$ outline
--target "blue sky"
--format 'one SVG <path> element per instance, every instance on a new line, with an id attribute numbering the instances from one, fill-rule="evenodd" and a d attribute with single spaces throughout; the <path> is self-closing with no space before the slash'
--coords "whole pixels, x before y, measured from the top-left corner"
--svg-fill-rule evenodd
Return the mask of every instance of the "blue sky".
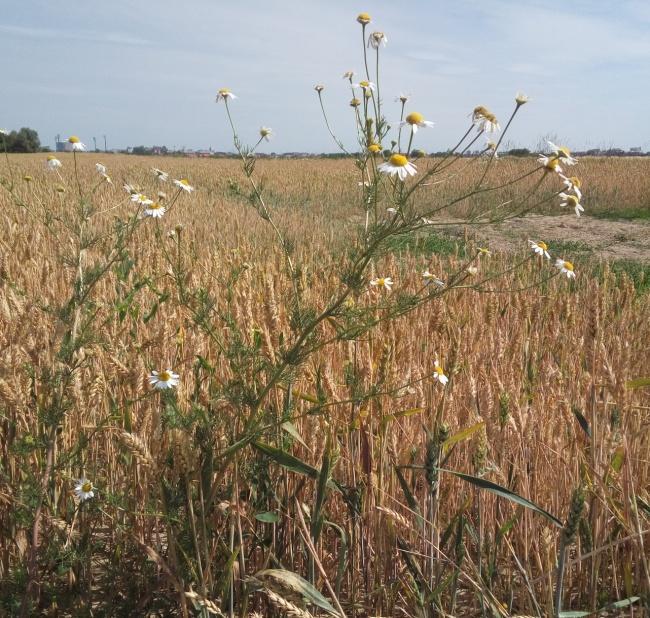
<path id="1" fill-rule="evenodd" d="M 437 123 L 434 129 L 418 132 L 419 148 L 441 151 L 452 145 L 467 127 L 469 112 L 479 103 L 493 110 L 503 122 L 511 111 L 515 91 L 523 91 L 531 97 L 509 135 L 509 144 L 535 147 L 542 137 L 552 137 L 574 149 L 617 146 L 650 148 L 646 103 L 650 100 L 650 1 L 644 0 L 545 2 L 534 0 L 473 0 L 392 2 L 381 0 L 250 0 L 235 3 L 218 0 L 116 0 L 107 3 L 82 0 L 1 0 L 0 53 L 4 92 L 0 104 L 0 127 L 11 129 L 29 125 L 37 129 L 43 143 L 52 145 L 56 134 L 77 134 L 88 144 L 106 133 L 109 147 L 161 144 L 177 147 L 231 149 L 223 105 L 213 102 L 217 88 L 227 86 L 240 97 L 231 105 L 240 134 L 247 141 L 255 141 L 260 125 L 271 126 L 277 135 L 264 151 L 336 151 L 323 124 L 313 85 L 325 84 L 324 98 L 334 129 L 348 146 L 354 147 L 353 118 L 348 104 L 350 92 L 341 76 L 346 69 L 362 70 L 361 31 L 354 17 L 363 10 L 374 18 L 368 29 L 385 31 L 389 45 L 381 51 L 381 92 L 388 121 L 399 120 L 399 106 L 392 101 L 401 91 L 413 95 L 409 107 Z"/>

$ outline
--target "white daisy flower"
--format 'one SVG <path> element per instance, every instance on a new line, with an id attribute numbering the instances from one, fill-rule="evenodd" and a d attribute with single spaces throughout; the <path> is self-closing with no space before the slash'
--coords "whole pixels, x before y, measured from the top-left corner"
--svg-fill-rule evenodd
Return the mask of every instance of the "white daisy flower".
<path id="1" fill-rule="evenodd" d="M 265 140 L 266 141 L 270 141 L 273 135 L 273 131 L 271 128 L 262 126 L 259 131 L 260 137 L 260 138 Z"/>
<path id="2" fill-rule="evenodd" d="M 555 172 L 561 175 L 563 170 L 559 164 L 560 160 L 556 157 L 550 157 L 543 155 L 539 155 L 537 161 L 544 166 L 546 172 Z"/>
<path id="3" fill-rule="evenodd" d="M 351 84 L 355 88 L 360 88 L 365 91 L 368 90 L 373 91 L 377 88 L 373 82 L 365 80 L 363 80 L 356 84 Z"/>
<path id="4" fill-rule="evenodd" d="M 107 173 L 107 169 L 104 165 L 100 163 L 96 163 L 95 166 L 97 171 L 100 175 L 105 176 Z"/>
<path id="5" fill-rule="evenodd" d="M 157 202 L 152 202 L 144 211 L 144 216 L 149 216 L 155 218 L 160 218 L 166 213 L 166 208 L 161 204 Z"/>
<path id="6" fill-rule="evenodd" d="M 48 155 L 47 158 L 46 164 L 49 170 L 52 171 L 56 170 L 58 168 L 62 167 L 62 162 L 53 155 Z"/>
<path id="7" fill-rule="evenodd" d="M 427 285 L 432 283 L 439 287 L 444 287 L 445 283 L 435 275 L 429 271 L 425 269 L 422 276 L 424 281 Z"/>
<path id="8" fill-rule="evenodd" d="M 437 360 L 434 363 L 434 368 L 433 379 L 439 382 L 444 386 L 448 384 L 449 378 L 444 374 L 444 370 Z"/>
<path id="9" fill-rule="evenodd" d="M 238 98 L 237 96 L 233 94 L 230 90 L 226 88 L 222 88 L 217 93 L 215 101 L 218 102 L 222 99 L 225 103 L 229 99 L 233 99 Z"/>
<path id="10" fill-rule="evenodd" d="M 574 278 L 576 277 L 573 264 L 560 258 L 556 259 L 555 266 L 559 269 L 561 274 L 566 274 L 567 278 Z"/>
<path id="11" fill-rule="evenodd" d="M 154 370 L 149 377 L 149 382 L 155 389 L 160 390 L 175 388 L 179 384 L 180 376 L 168 368 L 167 370 L 160 372 Z"/>
<path id="12" fill-rule="evenodd" d="M 532 251 L 537 255 L 545 257 L 550 260 L 550 255 L 548 252 L 548 247 L 546 243 L 542 241 L 537 241 L 527 240 L 530 246 Z"/>
<path id="13" fill-rule="evenodd" d="M 500 157 L 497 151 L 497 143 L 493 141 L 486 137 L 486 148 L 485 155 L 497 159 Z"/>
<path id="14" fill-rule="evenodd" d="M 561 175 L 563 182 L 569 191 L 573 191 L 580 201 L 582 195 L 581 188 L 582 184 L 579 178 L 575 177 L 568 177 Z"/>
<path id="15" fill-rule="evenodd" d="M 473 111 L 471 115 L 473 122 L 476 123 L 479 131 L 483 131 L 491 133 L 500 130 L 500 126 L 495 115 L 483 106 L 478 106 Z"/>
<path id="16" fill-rule="evenodd" d="M 382 173 L 391 175 L 397 175 L 403 182 L 409 175 L 413 176 L 417 173 L 417 169 L 415 165 L 409 162 L 407 157 L 401 154 L 392 154 L 389 160 L 379 165 L 377 169 Z"/>
<path id="17" fill-rule="evenodd" d="M 370 281 L 370 285 L 379 289 L 385 289 L 390 291 L 393 284 L 393 280 L 389 276 L 384 278 L 375 278 Z"/>
<path id="18" fill-rule="evenodd" d="M 378 50 L 381 45 L 385 47 L 387 43 L 387 38 L 383 32 L 376 31 L 370 34 L 368 41 L 368 47 L 371 47 Z"/>
<path id="19" fill-rule="evenodd" d="M 95 496 L 95 489 L 92 482 L 85 478 L 80 478 L 76 483 L 74 491 L 78 499 L 82 502 L 90 499 Z"/>
<path id="20" fill-rule="evenodd" d="M 149 199 L 146 195 L 139 193 L 133 193 L 130 200 L 140 205 L 147 206 L 153 204 L 153 200 Z"/>
<path id="21" fill-rule="evenodd" d="M 564 146 L 557 146 L 552 142 L 547 140 L 549 147 L 560 161 L 564 164 L 569 165 L 575 165 L 577 161 L 571 154 L 570 150 Z"/>
<path id="22" fill-rule="evenodd" d="M 168 180 L 169 174 L 157 168 L 152 168 L 151 170 L 154 175 L 162 182 L 166 182 Z"/>
<path id="23" fill-rule="evenodd" d="M 347 79 L 351 81 L 355 74 L 355 72 L 351 70 L 347 71 L 342 75 L 343 80 L 344 79 Z"/>
<path id="24" fill-rule="evenodd" d="M 406 116 L 405 120 L 400 123 L 400 126 L 411 126 L 413 133 L 417 133 L 418 127 L 423 128 L 431 128 L 435 125 L 433 122 L 425 120 L 422 114 L 415 112 L 411 112 Z"/>
<path id="25" fill-rule="evenodd" d="M 0 135 L 1 135 L 5 136 L 9 134 L 8 130 L 3 128 L 1 129 L 0 130 Z"/>
<path id="26" fill-rule="evenodd" d="M 74 135 L 69 137 L 67 141 L 69 146 L 65 149 L 69 149 L 73 151 L 86 151 L 86 146 L 80 140 L 77 136 Z"/>
<path id="27" fill-rule="evenodd" d="M 560 205 L 563 207 L 569 206 L 573 208 L 577 216 L 580 217 L 582 212 L 584 212 L 584 208 L 579 202 L 579 198 L 576 196 L 562 192 L 558 196 L 563 200 Z"/>
<path id="28" fill-rule="evenodd" d="M 175 179 L 173 182 L 174 185 L 185 191 L 189 193 L 193 192 L 196 189 L 190 185 L 187 179 L 184 178 L 179 180 Z"/>

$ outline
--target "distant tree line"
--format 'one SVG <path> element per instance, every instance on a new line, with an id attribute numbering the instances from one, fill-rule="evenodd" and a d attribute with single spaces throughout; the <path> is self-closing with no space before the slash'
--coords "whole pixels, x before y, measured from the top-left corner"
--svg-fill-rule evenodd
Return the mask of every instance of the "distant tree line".
<path id="1" fill-rule="evenodd" d="M 32 153 L 50 150 L 47 148 L 42 148 L 37 131 L 30 128 L 24 127 L 16 131 L 12 131 L 7 135 L 4 138 L 8 152 L 19 153 Z"/>

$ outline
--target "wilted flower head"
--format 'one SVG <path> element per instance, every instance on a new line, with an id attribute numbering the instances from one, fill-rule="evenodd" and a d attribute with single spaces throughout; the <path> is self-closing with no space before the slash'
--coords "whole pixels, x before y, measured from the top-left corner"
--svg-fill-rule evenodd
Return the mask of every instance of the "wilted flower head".
<path id="1" fill-rule="evenodd" d="M 218 102 L 222 99 L 225 103 L 229 99 L 234 99 L 238 97 L 227 88 L 222 88 L 217 93 L 215 101 Z"/>
<path id="2" fill-rule="evenodd" d="M 75 134 L 67 139 L 68 142 L 72 151 L 85 151 L 86 147 Z"/>
<path id="3" fill-rule="evenodd" d="M 80 478 L 77 482 L 74 490 L 76 495 L 81 502 L 85 501 L 90 499 L 94 497 L 94 489 L 93 483 L 89 480 L 85 478 Z"/>
<path id="4" fill-rule="evenodd" d="M 397 98 L 396 96 L 395 102 L 400 102 L 404 105 L 409 100 L 411 95 L 409 94 L 400 93 L 400 94 Z"/>
<path id="5" fill-rule="evenodd" d="M 498 131 L 500 127 L 495 115 L 483 106 L 477 106 L 473 111 L 471 115 L 473 122 L 476 123 L 479 131 L 492 132 Z"/>
<path id="6" fill-rule="evenodd" d="M 555 266 L 559 269 L 561 274 L 566 274 L 567 278 L 575 278 L 574 266 L 571 262 L 558 258 L 556 261 Z"/>
<path id="7" fill-rule="evenodd" d="M 355 107 L 355 108 L 361 105 L 361 101 L 357 98 L 356 97 L 352 99 L 351 98 L 350 105 L 351 107 Z"/>
<path id="8" fill-rule="evenodd" d="M 406 116 L 405 120 L 400 123 L 402 127 L 403 126 L 410 125 L 414 134 L 418 131 L 418 127 L 423 128 L 431 128 L 435 125 L 433 122 L 425 120 L 422 114 L 418 112 L 411 112 Z"/>
<path id="9" fill-rule="evenodd" d="M 379 165 L 377 169 L 382 173 L 390 175 L 397 175 L 403 182 L 409 175 L 413 176 L 417 173 L 417 169 L 415 165 L 409 162 L 408 158 L 404 155 L 396 153 L 390 156 L 389 160 Z"/>
<path id="10" fill-rule="evenodd" d="M 383 32 L 377 31 L 372 33 L 371 33 L 368 39 L 368 46 L 378 50 L 382 43 L 385 47 L 387 43 L 387 37 Z"/>
<path id="11" fill-rule="evenodd" d="M 432 283 L 439 287 L 444 287 L 445 283 L 439 278 L 434 274 L 432 274 L 429 270 L 425 270 L 422 275 L 424 281 L 427 285 Z"/>
<path id="12" fill-rule="evenodd" d="M 101 163 L 96 163 L 95 165 L 97 172 L 101 175 L 106 175 L 107 171 L 107 168 Z"/>
<path id="13" fill-rule="evenodd" d="M 314 90 L 318 93 L 320 94 L 324 89 L 324 85 L 320 84 L 318 84 L 314 86 Z"/>
<path id="14" fill-rule="evenodd" d="M 531 100 L 528 96 L 520 92 L 517 92 L 515 96 L 515 100 L 517 105 L 520 106 L 525 104 Z"/>
<path id="15" fill-rule="evenodd" d="M 361 12 L 356 18 L 359 23 L 365 26 L 371 22 L 371 18 L 369 14 L 365 12 Z"/>
<path id="16" fill-rule="evenodd" d="M 157 168 L 152 168 L 152 172 L 161 182 L 165 182 L 168 180 L 169 174 Z"/>
<path id="17" fill-rule="evenodd" d="M 271 139 L 273 131 L 271 128 L 262 126 L 259 131 L 260 135 L 260 138 L 265 140 L 268 141 Z"/>
<path id="18" fill-rule="evenodd" d="M 354 71 L 350 70 L 349 70 L 345 72 L 342 77 L 343 79 L 347 79 L 351 81 L 355 74 Z"/>

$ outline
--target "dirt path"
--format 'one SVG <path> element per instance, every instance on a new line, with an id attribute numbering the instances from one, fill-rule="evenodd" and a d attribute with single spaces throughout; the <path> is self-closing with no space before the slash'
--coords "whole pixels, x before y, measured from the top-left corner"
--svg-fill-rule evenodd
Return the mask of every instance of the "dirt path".
<path id="1" fill-rule="evenodd" d="M 642 221 L 605 220 L 584 216 L 580 218 L 564 215 L 560 216 L 530 215 L 499 224 L 474 227 L 469 230 L 469 236 L 481 241 L 492 249 L 499 250 L 511 250 L 521 247 L 522 239 L 543 240 L 550 245 L 585 252 L 592 252 L 594 256 L 601 257 L 611 260 L 632 260 L 650 263 L 650 222 Z M 445 233 L 461 237 L 465 236 L 465 228 L 460 225 L 444 228 Z"/>

